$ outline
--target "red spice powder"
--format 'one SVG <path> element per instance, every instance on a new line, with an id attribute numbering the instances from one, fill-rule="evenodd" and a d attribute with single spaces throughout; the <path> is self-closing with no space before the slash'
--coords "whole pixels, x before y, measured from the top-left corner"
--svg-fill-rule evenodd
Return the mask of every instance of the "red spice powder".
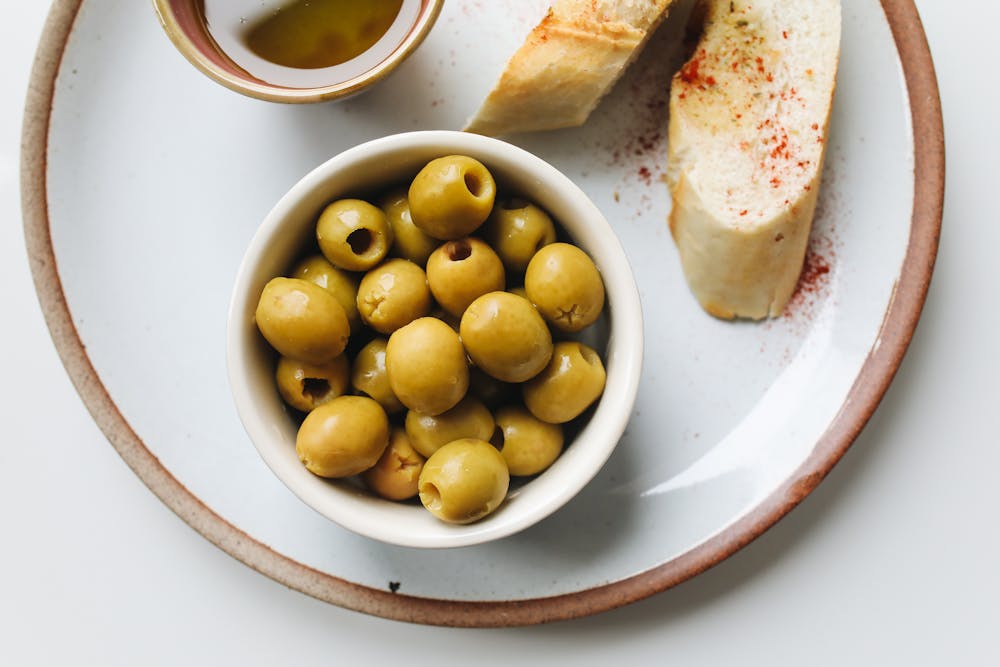
<path id="1" fill-rule="evenodd" d="M 698 82 L 699 78 L 699 70 L 702 62 L 706 55 L 704 48 L 686 63 L 680 70 L 680 76 L 683 81 L 690 84 Z"/>
<path id="2" fill-rule="evenodd" d="M 801 292 L 807 294 L 813 294 L 817 293 L 821 286 L 821 284 L 827 280 L 826 276 L 831 272 L 831 265 L 830 260 L 815 247 L 810 247 L 807 251 L 801 275 L 797 286 L 796 293 Z"/>
<path id="3" fill-rule="evenodd" d="M 834 238 L 824 233 L 811 236 L 797 286 L 783 312 L 781 320 L 798 329 L 811 323 L 815 316 L 818 308 L 829 296 L 832 277 L 837 255 Z"/>

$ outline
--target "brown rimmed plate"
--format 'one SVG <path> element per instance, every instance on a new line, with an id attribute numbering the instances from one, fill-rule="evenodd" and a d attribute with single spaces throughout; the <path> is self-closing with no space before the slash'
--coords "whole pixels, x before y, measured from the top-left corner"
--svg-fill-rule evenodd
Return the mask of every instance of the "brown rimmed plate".
<path id="1" fill-rule="evenodd" d="M 804 279 L 786 317 L 760 325 L 719 323 L 703 315 L 686 290 L 665 225 L 669 202 L 663 182 L 666 86 L 677 56 L 672 47 L 683 21 L 669 20 L 622 82 L 583 128 L 513 139 L 561 169 L 582 186 L 613 222 L 636 271 L 646 319 L 646 364 L 635 415 L 625 438 L 603 472 L 573 503 L 529 531 L 491 545 L 436 552 L 388 547 L 345 532 L 302 505 L 268 473 L 241 430 L 226 387 L 223 349 L 226 307 L 237 262 L 256 226 L 283 191 L 309 169 L 349 145 L 405 129 L 458 127 L 471 112 L 514 45 L 546 8 L 541 1 L 482 9 L 471 2 L 448 3 L 427 41 L 392 78 L 365 95 L 336 105 L 285 107 L 244 99 L 200 76 L 171 48 L 145 2 L 113 7 L 95 0 L 59 0 L 54 4 L 39 52 L 26 109 L 22 171 L 26 238 L 40 301 L 68 373 L 111 443 L 154 493 L 207 538 L 247 564 L 295 589 L 348 608 L 399 620 L 451 625 L 515 625 L 570 618 L 606 610 L 663 591 L 719 562 L 765 531 L 817 485 L 859 434 L 892 379 L 918 320 L 932 271 L 941 219 L 944 167 L 941 116 L 932 63 L 915 7 L 908 0 L 852 3 L 844 17 L 842 62 L 823 190 Z"/>

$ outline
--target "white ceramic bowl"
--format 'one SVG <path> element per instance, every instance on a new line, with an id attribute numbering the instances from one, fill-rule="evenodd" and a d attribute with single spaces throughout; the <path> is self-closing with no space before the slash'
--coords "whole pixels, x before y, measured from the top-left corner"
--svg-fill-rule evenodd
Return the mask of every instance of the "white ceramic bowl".
<path id="1" fill-rule="evenodd" d="M 624 251 L 608 222 L 583 192 L 558 170 L 534 155 L 505 142 L 473 134 L 445 131 L 426 131 L 389 136 L 351 148 L 311 171 L 276 204 L 254 236 L 239 268 L 229 312 L 227 358 L 231 388 L 244 427 L 267 465 L 299 498 L 326 517 L 355 532 L 391 544 L 426 548 L 457 547 L 485 542 L 513 534 L 543 519 L 571 499 L 603 466 L 624 432 L 637 395 L 643 354 L 642 313 L 637 288 Z M 606 327 L 592 327 L 607 368 L 606 390 L 591 417 L 552 466 L 542 474 L 520 486 L 513 484 L 507 499 L 497 511 L 477 523 L 461 526 L 442 523 L 418 505 L 381 500 L 350 480 L 325 480 L 308 472 L 297 457 L 294 447 L 297 425 L 284 406 L 273 381 L 274 355 L 255 327 L 254 311 L 265 282 L 286 272 L 314 238 L 314 224 L 324 205 L 337 198 L 372 195 L 386 186 L 408 180 L 429 160 L 448 154 L 466 154 L 483 162 L 494 173 L 500 193 L 516 194 L 544 207 L 580 247 L 588 251 L 601 271 L 607 291 Z"/>

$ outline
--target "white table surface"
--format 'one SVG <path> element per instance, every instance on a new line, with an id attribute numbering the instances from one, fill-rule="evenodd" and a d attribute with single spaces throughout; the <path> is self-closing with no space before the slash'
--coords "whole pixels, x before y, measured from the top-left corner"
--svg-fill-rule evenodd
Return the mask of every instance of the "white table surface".
<path id="1" fill-rule="evenodd" d="M 316 601 L 259 575 L 210 544 L 162 505 L 128 469 L 91 420 L 61 367 L 38 308 L 25 255 L 20 218 L 18 174 L 21 113 L 32 58 L 47 8 L 42 0 L 5 4 L 0 46 L 0 263 L 4 300 L 0 322 L 0 412 L 5 426 L 0 459 L 0 665 L 346 664 L 347 659 L 373 664 L 536 664 L 547 659 L 575 665 L 638 664 L 813 664 L 1000 665 L 1000 391 L 1000 295 L 1000 205 L 1000 83 L 995 56 L 1000 10 L 995 3 L 918 1 L 935 58 L 945 111 L 948 170 L 945 218 L 938 263 L 924 315 L 902 368 L 878 412 L 843 461 L 803 504 L 751 546 L 704 575 L 646 601 L 595 617 L 538 627 L 497 630 L 457 630 L 409 625 L 365 616 Z"/>

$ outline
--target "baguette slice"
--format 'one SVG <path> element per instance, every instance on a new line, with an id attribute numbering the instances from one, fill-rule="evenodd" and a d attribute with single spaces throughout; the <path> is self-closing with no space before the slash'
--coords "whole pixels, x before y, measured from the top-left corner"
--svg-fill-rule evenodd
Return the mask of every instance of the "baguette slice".
<path id="1" fill-rule="evenodd" d="M 556 0 L 544 18 L 532 31 L 508 62 L 499 81 L 464 130 L 492 136 L 511 133 L 553 129 L 581 125 L 643 47 L 651 34 L 665 17 L 672 0 Z"/>
<path id="2" fill-rule="evenodd" d="M 839 55 L 841 16 L 839 0 L 709 0 L 705 7 L 705 28 L 693 56 L 672 79 L 667 176 L 674 202 L 669 222 L 689 288 L 707 312 L 722 319 L 776 317 L 781 313 L 795 289 L 802 268 L 818 194 Z"/>

